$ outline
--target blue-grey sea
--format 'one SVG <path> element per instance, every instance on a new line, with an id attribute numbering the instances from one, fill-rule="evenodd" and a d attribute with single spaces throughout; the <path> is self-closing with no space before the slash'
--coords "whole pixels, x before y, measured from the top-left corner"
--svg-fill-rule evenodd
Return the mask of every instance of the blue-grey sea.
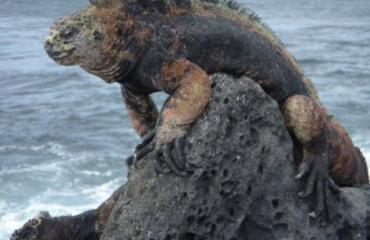
<path id="1" fill-rule="evenodd" d="M 42 210 L 48 210 L 52 215 L 75 214 L 95 207 L 103 201 L 121 184 L 125 182 L 127 171 L 123 161 L 132 151 L 132 147 L 140 141 L 132 129 L 122 102 L 118 85 L 108 85 L 101 80 L 84 72 L 79 67 L 61 67 L 48 58 L 43 49 L 43 39 L 48 31 L 48 27 L 56 18 L 70 13 L 88 4 L 88 0 L 1 0 L 0 7 L 0 240 L 8 239 L 13 230 Z M 355 142 L 370 160 L 370 0 L 325 0 L 298 1 L 294 0 L 244 0 L 245 4 L 256 11 L 272 28 L 302 65 L 315 84 L 323 103 L 339 120 L 346 128 Z M 156 95 L 157 100 L 163 99 L 165 95 Z"/>

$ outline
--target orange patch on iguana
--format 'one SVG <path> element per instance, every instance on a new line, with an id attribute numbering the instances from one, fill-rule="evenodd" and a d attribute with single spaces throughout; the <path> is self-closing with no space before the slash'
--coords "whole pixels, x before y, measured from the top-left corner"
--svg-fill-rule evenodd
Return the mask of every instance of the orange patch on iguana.
<path id="1" fill-rule="evenodd" d="M 189 9 L 185 9 L 176 7 L 171 7 L 167 14 L 168 17 L 170 17 L 186 14 L 189 12 Z"/>
<path id="2" fill-rule="evenodd" d="M 92 6 L 91 12 L 92 16 L 94 16 L 98 24 L 99 30 L 103 31 L 104 39 L 103 45 L 104 45 L 103 51 L 107 53 L 113 50 L 120 47 L 120 43 L 124 45 L 128 40 L 124 38 L 135 38 L 139 47 L 144 46 L 146 39 L 150 33 L 150 31 L 140 26 L 140 24 L 129 14 L 124 10 L 124 5 L 122 1 L 112 1 L 111 3 L 103 6 L 96 7 Z"/>
<path id="3" fill-rule="evenodd" d="M 161 70 L 161 74 L 160 87 L 165 91 L 169 93 L 173 91 L 178 87 L 180 83 L 179 80 L 183 78 L 186 73 L 190 71 L 189 68 L 189 64 L 187 61 L 183 60 L 178 60 L 180 61 L 168 62 L 164 63 Z"/>
<path id="4" fill-rule="evenodd" d="M 283 107 L 283 112 L 285 119 L 287 127 L 294 130 L 294 132 L 298 140 L 303 144 L 309 144 L 313 140 L 321 136 L 323 129 L 326 125 L 326 121 L 323 116 L 323 111 L 319 105 L 318 105 L 308 97 L 302 95 L 298 95 L 289 98 Z"/>
<path id="5" fill-rule="evenodd" d="M 163 123 L 168 125 L 169 129 L 187 125 L 193 122 L 203 111 L 209 100 L 211 91 L 211 83 L 207 74 L 200 68 L 196 65 L 186 60 L 177 60 L 170 63 L 165 63 L 162 68 L 161 75 L 159 82 L 160 87 L 167 93 L 172 94 L 164 109 L 162 115 L 163 119 Z"/>
<path id="6" fill-rule="evenodd" d="M 105 5 L 102 7 L 92 7 L 91 13 L 95 18 L 97 23 L 98 30 L 102 31 L 102 35 L 104 36 L 103 45 L 102 51 L 106 54 L 110 54 L 110 52 L 116 48 L 119 48 L 119 43 L 125 41 L 120 36 L 128 32 L 133 29 L 134 22 L 125 11 L 122 11 L 123 3 L 118 2 L 114 1 L 110 4 Z"/>
<path id="7" fill-rule="evenodd" d="M 84 67 L 91 73 L 101 77 L 108 82 L 112 82 L 117 81 L 122 72 L 126 71 L 128 69 L 123 69 L 127 63 L 129 64 L 133 64 L 138 56 L 138 49 L 142 49 L 145 45 L 150 32 L 131 17 L 124 9 L 124 5 L 122 1 L 113 1 L 109 2 L 103 2 L 96 6 L 92 5 L 89 10 L 90 13 L 95 20 L 95 31 L 101 31 L 102 39 L 102 43 L 100 48 L 101 56 L 101 64 L 92 68 L 88 66 Z"/>
<path id="8" fill-rule="evenodd" d="M 346 132 L 340 124 L 333 118 L 330 121 L 330 136 L 328 140 L 330 145 L 329 150 L 330 162 L 331 162 L 329 174 L 338 185 L 343 186 L 351 186 L 355 183 L 360 184 L 368 184 L 368 177 L 366 171 L 359 168 L 367 166 L 362 166 L 361 162 L 362 158 L 361 152 L 355 147 L 352 141 Z"/>

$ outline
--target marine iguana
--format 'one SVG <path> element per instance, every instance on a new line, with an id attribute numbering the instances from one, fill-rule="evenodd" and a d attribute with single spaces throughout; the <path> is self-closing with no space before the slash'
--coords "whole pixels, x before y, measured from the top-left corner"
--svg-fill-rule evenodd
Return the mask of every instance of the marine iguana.
<path id="1" fill-rule="evenodd" d="M 369 183 L 365 159 L 345 131 L 320 103 L 314 88 L 297 63 L 270 29 L 253 13 L 236 2 L 228 0 L 92 0 L 89 6 L 67 17 L 62 18 L 54 22 L 45 41 L 45 48 L 49 56 L 61 65 L 78 65 L 88 72 L 101 78 L 108 83 L 119 82 L 128 112 L 135 130 L 143 138 L 143 142 L 137 146 L 134 161 L 136 163 L 149 153 L 154 152 L 154 167 L 159 172 L 163 172 L 163 162 L 176 173 L 183 175 L 186 158 L 183 149 L 183 138 L 190 125 L 204 110 L 210 97 L 211 83 L 208 74 L 222 72 L 237 76 L 246 76 L 259 83 L 263 90 L 277 102 L 286 121 L 286 126 L 303 147 L 303 159 L 298 168 L 296 178 L 305 181 L 305 188 L 299 195 L 305 197 L 315 192 L 317 196 L 317 214 L 326 213 L 326 199 L 330 189 L 336 193 L 340 191 L 338 186 L 357 186 Z M 159 114 L 149 94 L 162 91 L 170 95 Z"/>

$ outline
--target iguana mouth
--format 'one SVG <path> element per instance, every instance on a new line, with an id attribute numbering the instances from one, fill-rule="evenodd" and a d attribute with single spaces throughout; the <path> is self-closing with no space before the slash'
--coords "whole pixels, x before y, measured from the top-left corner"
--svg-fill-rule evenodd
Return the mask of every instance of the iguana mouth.
<path id="1" fill-rule="evenodd" d="M 73 48 L 68 48 L 70 49 L 64 49 L 60 51 L 47 51 L 48 54 L 52 59 L 57 60 L 61 60 L 66 58 L 70 56 L 71 56 L 71 54 L 77 49 Z"/>

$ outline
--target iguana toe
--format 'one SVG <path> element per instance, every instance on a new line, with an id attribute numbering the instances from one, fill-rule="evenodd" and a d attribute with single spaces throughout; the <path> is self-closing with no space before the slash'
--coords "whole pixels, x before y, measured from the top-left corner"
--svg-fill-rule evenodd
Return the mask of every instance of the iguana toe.
<path id="1" fill-rule="evenodd" d="M 326 154 L 308 153 L 300 165 L 297 172 L 296 178 L 301 180 L 305 179 L 305 190 L 299 193 L 299 197 L 300 196 L 304 198 L 312 195 L 316 195 L 316 200 L 317 202 L 315 210 L 316 211 L 309 215 L 312 217 L 319 217 L 321 220 L 321 225 L 324 226 L 328 223 L 329 219 L 328 205 L 327 201 L 330 194 L 330 190 L 334 193 L 339 193 L 340 189 L 339 188 L 330 177 L 328 173 L 328 162 Z"/>
<path id="2" fill-rule="evenodd" d="M 183 138 L 177 138 L 175 141 L 175 150 L 177 158 L 175 158 L 177 161 L 178 166 L 179 166 L 184 169 L 185 169 L 186 165 L 186 158 L 184 152 L 184 147 Z"/>
<path id="3" fill-rule="evenodd" d="M 154 129 L 151 130 L 147 133 L 145 134 L 143 138 L 142 143 L 138 144 L 135 149 L 135 153 L 137 153 L 139 151 L 151 142 L 154 138 L 156 134 L 156 130 Z"/>
<path id="4" fill-rule="evenodd" d="M 136 168 L 141 168 L 138 164 L 139 161 L 149 153 L 152 152 L 155 146 L 154 140 L 148 144 L 140 149 L 140 150 L 136 152 L 133 161 L 133 163 Z"/>
<path id="5" fill-rule="evenodd" d="M 176 139 L 172 141 L 165 144 L 164 145 L 162 150 L 163 152 L 163 159 L 164 161 L 170 169 L 171 170 L 177 174 L 182 176 L 186 175 L 184 171 L 184 166 L 179 160 L 178 156 L 175 155 L 175 156 L 172 155 L 172 151 L 171 147 L 175 145 Z"/>

